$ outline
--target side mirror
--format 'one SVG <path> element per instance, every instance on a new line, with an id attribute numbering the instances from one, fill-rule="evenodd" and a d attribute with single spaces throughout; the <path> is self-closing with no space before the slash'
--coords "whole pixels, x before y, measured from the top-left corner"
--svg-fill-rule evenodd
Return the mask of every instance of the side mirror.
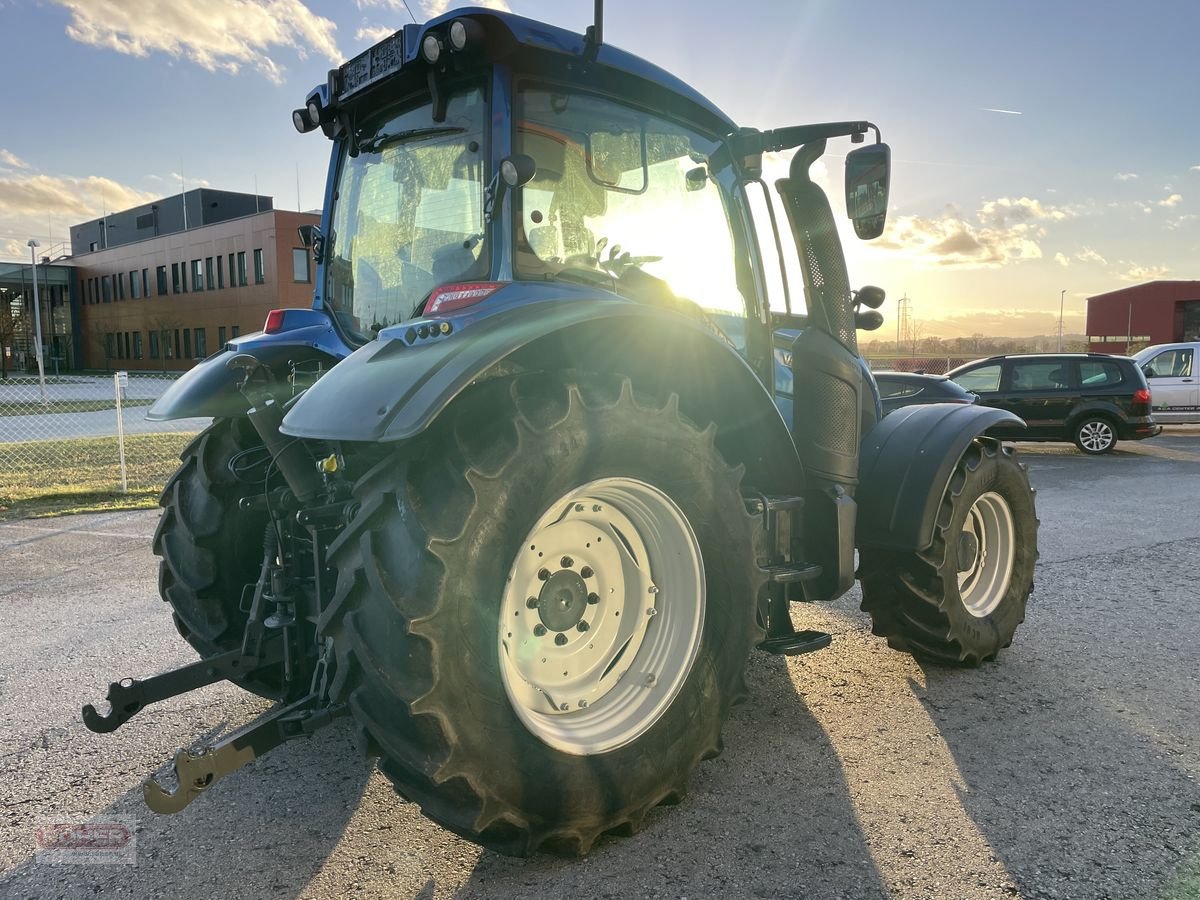
<path id="1" fill-rule="evenodd" d="M 528 154 L 513 154 L 502 159 L 496 173 L 486 188 L 484 206 L 485 222 L 490 223 L 499 210 L 508 190 L 522 186 L 532 180 L 537 172 L 537 162 Z"/>
<path id="2" fill-rule="evenodd" d="M 885 225 L 890 185 L 890 148 L 884 142 L 857 148 L 846 155 L 845 187 L 847 214 L 853 223 L 856 234 L 860 239 L 868 240 L 881 236 Z"/>
<path id="3" fill-rule="evenodd" d="M 320 264 L 323 260 L 324 239 L 319 225 L 305 224 L 298 227 L 297 231 L 302 244 L 306 248 L 311 249 L 314 262 Z"/>

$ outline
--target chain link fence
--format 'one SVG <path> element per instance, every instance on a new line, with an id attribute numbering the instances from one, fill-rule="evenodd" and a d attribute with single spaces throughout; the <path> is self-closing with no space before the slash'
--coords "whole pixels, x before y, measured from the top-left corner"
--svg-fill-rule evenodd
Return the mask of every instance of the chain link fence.
<path id="1" fill-rule="evenodd" d="M 871 356 L 866 359 L 872 371 L 890 371 L 931 374 L 945 374 L 954 368 L 978 357 L 928 356 Z"/>
<path id="2" fill-rule="evenodd" d="M 145 419 L 146 410 L 175 380 L 171 375 L 116 374 L 39 376 L 34 372 L 0 378 L 0 513 L 27 508 L 34 514 L 40 509 L 69 508 L 72 503 L 103 503 L 106 496 L 115 502 L 154 498 L 178 463 L 178 454 L 194 434 L 208 425 L 208 418 L 153 423 Z"/>

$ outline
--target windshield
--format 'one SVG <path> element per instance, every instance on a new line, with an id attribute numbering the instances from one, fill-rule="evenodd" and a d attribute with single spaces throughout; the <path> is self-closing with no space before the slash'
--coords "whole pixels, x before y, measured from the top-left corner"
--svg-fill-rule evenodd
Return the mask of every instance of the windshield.
<path id="1" fill-rule="evenodd" d="M 734 248 L 724 196 L 706 163 L 719 142 L 679 124 L 601 97 L 529 86 L 518 93 L 516 150 L 534 158 L 537 174 L 516 195 L 517 237 L 515 263 L 518 276 L 596 284 L 637 300 L 669 306 L 707 323 L 740 349 L 744 349 L 746 305 L 737 286 Z"/>
<path id="2" fill-rule="evenodd" d="M 365 120 L 346 144 L 346 156 L 339 174 L 327 250 L 327 301 L 345 328 L 358 340 L 372 339 L 380 329 L 406 319 L 434 285 L 479 277 L 486 263 L 483 254 L 483 192 L 485 106 L 482 91 L 475 87 L 449 96 L 444 122 L 434 122 L 429 103 Z"/>

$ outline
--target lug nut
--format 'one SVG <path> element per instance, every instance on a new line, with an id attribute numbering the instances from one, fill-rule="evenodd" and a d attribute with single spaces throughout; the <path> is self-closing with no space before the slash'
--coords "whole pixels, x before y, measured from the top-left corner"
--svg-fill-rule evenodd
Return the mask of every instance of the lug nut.
<path id="1" fill-rule="evenodd" d="M 588 631 L 590 627 L 586 621 L 581 621 L 576 625 L 577 631 L 582 633 Z"/>
<path id="2" fill-rule="evenodd" d="M 568 639 L 566 635 L 562 633 L 558 633 L 555 637 L 555 641 L 556 645 L 561 646 L 566 644 Z"/>
<path id="3" fill-rule="evenodd" d="M 538 599 L 535 597 L 529 597 L 526 602 L 527 608 L 532 609 L 536 609 L 538 606 Z"/>
<path id="4" fill-rule="evenodd" d="M 657 615 L 657 609 L 652 607 L 646 610 L 646 615 L 650 617 Z"/>
<path id="5" fill-rule="evenodd" d="M 563 569 L 570 568 L 573 566 L 574 562 L 572 558 L 568 556 L 563 556 L 560 562 Z"/>
<path id="6" fill-rule="evenodd" d="M 545 626 L 541 624 L 538 624 L 534 626 L 533 632 L 535 636 L 540 637 L 545 635 L 547 630 Z"/>
<path id="7" fill-rule="evenodd" d="M 656 585 L 651 585 L 648 590 L 648 593 L 652 595 L 659 593 L 659 589 Z"/>
<path id="8" fill-rule="evenodd" d="M 588 701 L 584 699 L 578 700 L 578 707 L 582 709 L 588 707 Z"/>
<path id="9" fill-rule="evenodd" d="M 602 510 L 602 506 L 598 504 L 594 504 L 592 508 L 593 513 L 594 512 L 601 512 Z"/>
<path id="10" fill-rule="evenodd" d="M 576 512 L 583 512 L 585 507 L 581 504 L 576 504 L 574 508 Z"/>
<path id="11" fill-rule="evenodd" d="M 549 570 L 543 568 L 538 571 L 537 576 L 540 580 L 545 581 L 549 579 L 550 575 Z"/>
<path id="12" fill-rule="evenodd" d="M 564 703 L 559 706 L 560 711 L 564 711 L 564 712 L 569 710 L 569 704 L 565 703 Z"/>
<path id="13" fill-rule="evenodd" d="M 587 601 L 589 605 L 594 605 L 598 604 L 599 600 L 599 596 L 594 592 L 588 594 Z"/>
<path id="14" fill-rule="evenodd" d="M 588 566 L 584 566 L 581 570 L 580 574 L 584 579 L 588 579 L 593 577 L 594 573 L 592 569 Z"/>

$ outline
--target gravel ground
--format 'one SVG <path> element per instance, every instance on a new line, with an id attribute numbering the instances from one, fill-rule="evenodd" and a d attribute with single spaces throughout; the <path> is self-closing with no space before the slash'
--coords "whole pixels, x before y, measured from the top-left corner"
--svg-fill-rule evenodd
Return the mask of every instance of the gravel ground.
<path id="1" fill-rule="evenodd" d="M 925 668 L 871 636 L 855 592 L 833 604 L 795 610 L 797 625 L 832 631 L 833 647 L 810 656 L 779 660 L 756 653 L 750 668 L 751 699 L 731 716 L 723 757 L 699 766 L 684 804 L 655 812 L 635 838 L 605 840 L 584 860 L 502 858 L 464 842 L 425 820 L 356 754 L 344 723 L 283 747 L 225 780 L 176 817 L 159 817 L 142 806 L 140 781 L 192 738 L 249 720 L 264 702 L 224 684 L 146 709 L 115 735 L 92 735 L 79 723 L 79 706 L 102 697 L 108 680 L 191 661 L 157 596 L 149 542 L 156 514 L 136 512 L 0 524 L 0 722 L 1 805 L 0 897 L 526 897 L 1062 898 L 1066 900 L 1195 897 L 1198 887 L 1171 888 L 1177 871 L 1200 851 L 1200 731 L 1196 666 L 1200 650 L 1195 573 L 1200 554 L 1200 433 L 1183 429 L 1095 460 L 1058 445 L 1023 447 L 1039 496 L 1042 557 L 1027 621 L 999 662 L 970 672 Z M 136 865 L 48 865 L 35 855 L 34 828 L 45 822 L 113 820 L 136 821 Z"/>

